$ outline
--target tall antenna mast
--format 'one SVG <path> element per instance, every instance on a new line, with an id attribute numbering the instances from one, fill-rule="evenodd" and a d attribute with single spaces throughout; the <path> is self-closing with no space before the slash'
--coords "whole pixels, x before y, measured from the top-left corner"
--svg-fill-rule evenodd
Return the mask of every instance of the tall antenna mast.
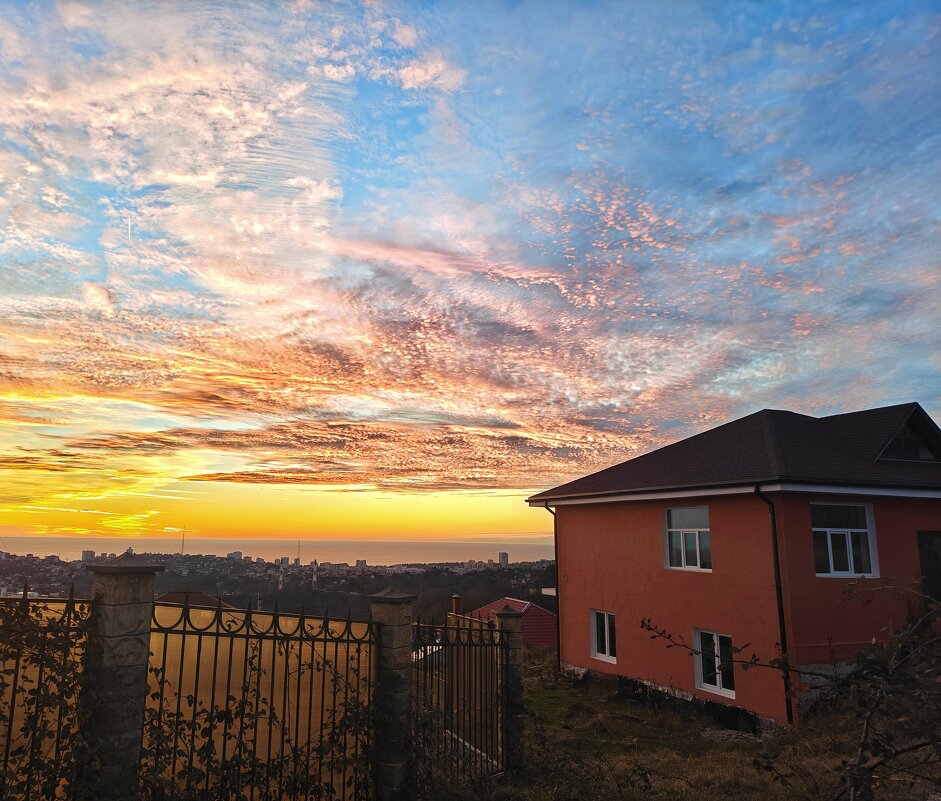
<path id="1" fill-rule="evenodd" d="M 301 550 L 301 540 L 299 539 L 297 543 L 297 557 L 298 561 L 300 560 Z"/>
<path id="2" fill-rule="evenodd" d="M 185 540 L 186 532 L 185 525 L 182 531 L 181 546 L 181 552 L 180 550 L 181 555 L 186 553 L 185 552 Z"/>

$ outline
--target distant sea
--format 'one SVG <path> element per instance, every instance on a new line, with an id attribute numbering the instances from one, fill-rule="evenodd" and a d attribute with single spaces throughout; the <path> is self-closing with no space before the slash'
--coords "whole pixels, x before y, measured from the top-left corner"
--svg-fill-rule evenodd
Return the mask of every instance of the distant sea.
<path id="1" fill-rule="evenodd" d="M 300 558 L 304 564 L 312 561 L 353 563 L 358 559 L 365 559 L 367 564 L 386 565 L 405 563 L 429 563 L 497 559 L 499 551 L 507 551 L 510 562 L 536 561 L 542 559 L 552 559 L 554 555 L 551 541 L 502 541 L 488 540 L 466 541 L 408 541 L 300 540 Z M 79 560 L 82 550 L 120 554 L 131 547 L 135 553 L 180 553 L 181 541 L 164 538 L 121 538 L 25 537 L 5 536 L 0 541 L 0 549 L 19 555 L 31 554 L 38 556 L 56 555 L 65 560 Z M 282 556 L 297 557 L 298 540 L 186 539 L 185 554 L 224 556 L 231 551 L 242 551 L 243 555 L 271 560 Z"/>

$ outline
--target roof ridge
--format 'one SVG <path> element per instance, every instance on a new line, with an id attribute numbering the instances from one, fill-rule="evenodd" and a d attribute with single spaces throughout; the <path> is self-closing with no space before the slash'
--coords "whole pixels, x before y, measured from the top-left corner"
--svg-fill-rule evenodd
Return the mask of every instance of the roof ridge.
<path id="1" fill-rule="evenodd" d="M 839 413 L 830 415 L 826 415 L 816 419 L 825 420 L 832 420 L 836 418 L 858 415 L 863 415 L 875 412 L 883 412 L 896 409 L 909 408 L 912 413 L 916 407 L 923 409 L 918 401 L 913 401 L 897 404 L 893 404 L 865 409 Z"/>

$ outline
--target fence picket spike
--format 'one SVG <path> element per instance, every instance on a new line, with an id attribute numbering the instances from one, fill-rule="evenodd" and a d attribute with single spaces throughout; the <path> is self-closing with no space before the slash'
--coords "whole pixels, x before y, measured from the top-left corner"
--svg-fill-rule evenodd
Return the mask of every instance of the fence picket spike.
<path id="1" fill-rule="evenodd" d="M 70 621 L 71 617 L 75 610 L 74 585 L 74 582 L 70 583 L 69 594 L 66 600 L 61 620 Z"/>

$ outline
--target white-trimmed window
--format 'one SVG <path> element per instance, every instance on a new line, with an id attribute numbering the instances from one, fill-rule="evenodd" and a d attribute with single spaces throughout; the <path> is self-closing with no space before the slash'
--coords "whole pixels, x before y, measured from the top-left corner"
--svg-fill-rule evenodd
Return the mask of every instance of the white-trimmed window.
<path id="1" fill-rule="evenodd" d="M 694 636 L 696 684 L 697 688 L 731 698 L 735 698 L 734 668 L 731 636 L 708 631 L 695 629 Z"/>
<path id="2" fill-rule="evenodd" d="M 593 658 L 612 663 L 616 663 L 616 636 L 615 617 L 614 613 L 598 610 L 591 610 L 590 617 L 591 635 L 591 654 Z"/>
<path id="3" fill-rule="evenodd" d="M 870 507 L 863 505 L 811 504 L 811 515 L 815 572 L 817 576 L 876 576 L 875 546 Z"/>
<path id="4" fill-rule="evenodd" d="M 711 543 L 709 525 L 708 507 L 691 507 L 667 509 L 666 551 L 667 567 L 696 570 L 712 570 Z"/>

